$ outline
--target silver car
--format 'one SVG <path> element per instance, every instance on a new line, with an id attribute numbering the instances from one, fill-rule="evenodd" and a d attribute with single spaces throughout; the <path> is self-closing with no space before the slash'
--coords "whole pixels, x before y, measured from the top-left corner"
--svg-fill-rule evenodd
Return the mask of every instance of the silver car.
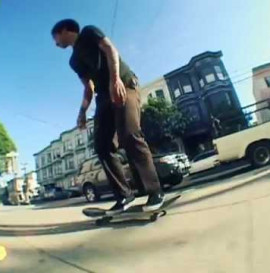
<path id="1" fill-rule="evenodd" d="M 101 196 L 105 194 L 112 193 L 112 191 L 108 181 L 105 173 L 97 156 L 95 155 L 83 162 L 77 176 L 75 180 L 75 185 L 69 190 L 76 190 L 85 196 L 88 202 L 91 202 L 99 200 Z M 153 155 L 153 160 L 162 186 L 169 185 L 173 185 L 180 184 L 182 181 L 184 176 L 188 175 L 189 171 L 190 165 L 188 158 L 185 154 L 177 153 L 172 153 L 168 154 L 161 154 Z M 130 168 L 124 151 L 120 150 L 117 154 L 123 166 L 124 173 L 127 180 L 130 184 L 133 189 L 140 194 L 143 194 L 143 188 L 139 187 L 142 185 L 137 185 L 134 180 L 132 176 Z"/>

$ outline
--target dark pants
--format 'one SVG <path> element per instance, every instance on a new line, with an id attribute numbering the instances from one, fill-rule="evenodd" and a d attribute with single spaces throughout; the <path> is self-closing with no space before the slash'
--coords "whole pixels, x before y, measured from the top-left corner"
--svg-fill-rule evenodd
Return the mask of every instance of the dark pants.
<path id="1" fill-rule="evenodd" d="M 125 106 L 121 107 L 118 107 L 112 104 L 108 95 L 98 95 L 96 101 L 96 108 L 94 132 L 94 138 L 95 148 L 108 179 L 112 187 L 117 200 L 123 197 L 127 197 L 131 195 L 132 191 L 128 182 L 126 181 L 121 163 L 119 159 L 116 155 L 117 148 L 114 139 L 115 133 L 117 133 L 118 140 L 120 147 L 126 151 L 127 156 L 135 181 L 142 184 L 146 193 L 150 194 L 160 191 L 160 184 L 153 161 L 151 153 L 141 131 L 140 122 L 140 92 L 139 88 L 135 87 L 134 88 L 126 87 L 127 97 Z"/>

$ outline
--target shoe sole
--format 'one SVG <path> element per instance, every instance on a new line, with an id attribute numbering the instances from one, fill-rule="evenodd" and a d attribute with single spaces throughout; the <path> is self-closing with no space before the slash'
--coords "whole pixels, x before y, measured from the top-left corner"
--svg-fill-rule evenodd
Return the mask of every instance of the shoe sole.
<path id="1" fill-rule="evenodd" d="M 150 212 L 155 211 L 159 209 L 163 206 L 164 203 L 164 199 L 162 202 L 156 205 L 150 206 L 144 206 L 143 208 L 143 212 Z"/>

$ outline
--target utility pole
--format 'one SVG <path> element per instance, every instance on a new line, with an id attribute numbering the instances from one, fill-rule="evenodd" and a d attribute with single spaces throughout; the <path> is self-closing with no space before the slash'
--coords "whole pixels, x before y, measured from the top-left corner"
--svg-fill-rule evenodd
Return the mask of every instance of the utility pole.
<path id="1" fill-rule="evenodd" d="M 26 179 L 26 175 L 27 167 L 28 163 L 21 163 L 22 168 L 21 169 L 24 173 L 24 179 Z"/>

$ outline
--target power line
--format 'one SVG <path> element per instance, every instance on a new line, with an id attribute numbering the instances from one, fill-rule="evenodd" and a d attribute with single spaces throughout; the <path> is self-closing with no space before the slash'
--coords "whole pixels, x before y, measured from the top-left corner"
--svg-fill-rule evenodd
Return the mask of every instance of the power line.
<path id="1" fill-rule="evenodd" d="M 119 0 L 115 0 L 115 4 L 114 9 L 112 21 L 111 34 L 111 38 L 113 38 L 114 32 L 116 21 L 118 8 Z"/>
<path id="2" fill-rule="evenodd" d="M 235 84 L 240 83 L 244 81 L 255 77 L 261 74 L 264 74 L 265 72 L 266 71 L 262 71 L 260 72 L 259 72 L 254 75 L 253 74 L 250 76 L 244 78 L 236 81 L 231 83 Z"/>
<path id="3" fill-rule="evenodd" d="M 61 128 L 63 126 L 57 123 L 48 122 L 48 121 L 34 117 L 30 115 L 21 113 L 12 113 L 12 115 L 20 117 L 23 117 L 30 120 L 57 128 Z M 248 74 L 252 73 L 252 68 L 258 66 L 262 64 L 258 64 L 251 67 L 250 67 L 248 71 L 247 70 L 243 73 L 235 76 L 230 76 L 234 74 L 235 73 L 229 74 L 231 80 L 233 84 L 237 84 L 245 81 L 263 73 L 264 73 L 264 71 L 256 73 L 256 75 L 251 75 L 235 81 L 232 81 L 232 80 Z M 118 3 L 119 0 L 116 0 L 115 5 L 113 20 L 112 30 L 112 34 L 113 34 L 115 23 L 117 15 Z M 91 114 L 93 114 L 93 109 L 89 109 Z M 234 72 L 240 71 L 241 70 L 234 70 Z M 3 108 L 3 106 L 0 107 Z"/>
<path id="4" fill-rule="evenodd" d="M 259 61 L 260 64 L 259 65 L 257 61 L 257 64 L 254 64 L 246 66 L 240 69 L 231 71 L 230 74 L 232 76 L 236 75 L 238 76 L 234 76 L 236 77 L 241 75 L 246 73 L 246 74 L 252 70 L 252 68 L 259 66 L 262 64 L 267 63 L 270 61 L 270 56 L 268 56 L 268 57 L 264 59 Z M 240 71 L 241 73 L 241 74 L 240 75 L 237 75 Z M 242 71 L 246 71 L 244 72 L 242 73 L 242 72 Z"/>

